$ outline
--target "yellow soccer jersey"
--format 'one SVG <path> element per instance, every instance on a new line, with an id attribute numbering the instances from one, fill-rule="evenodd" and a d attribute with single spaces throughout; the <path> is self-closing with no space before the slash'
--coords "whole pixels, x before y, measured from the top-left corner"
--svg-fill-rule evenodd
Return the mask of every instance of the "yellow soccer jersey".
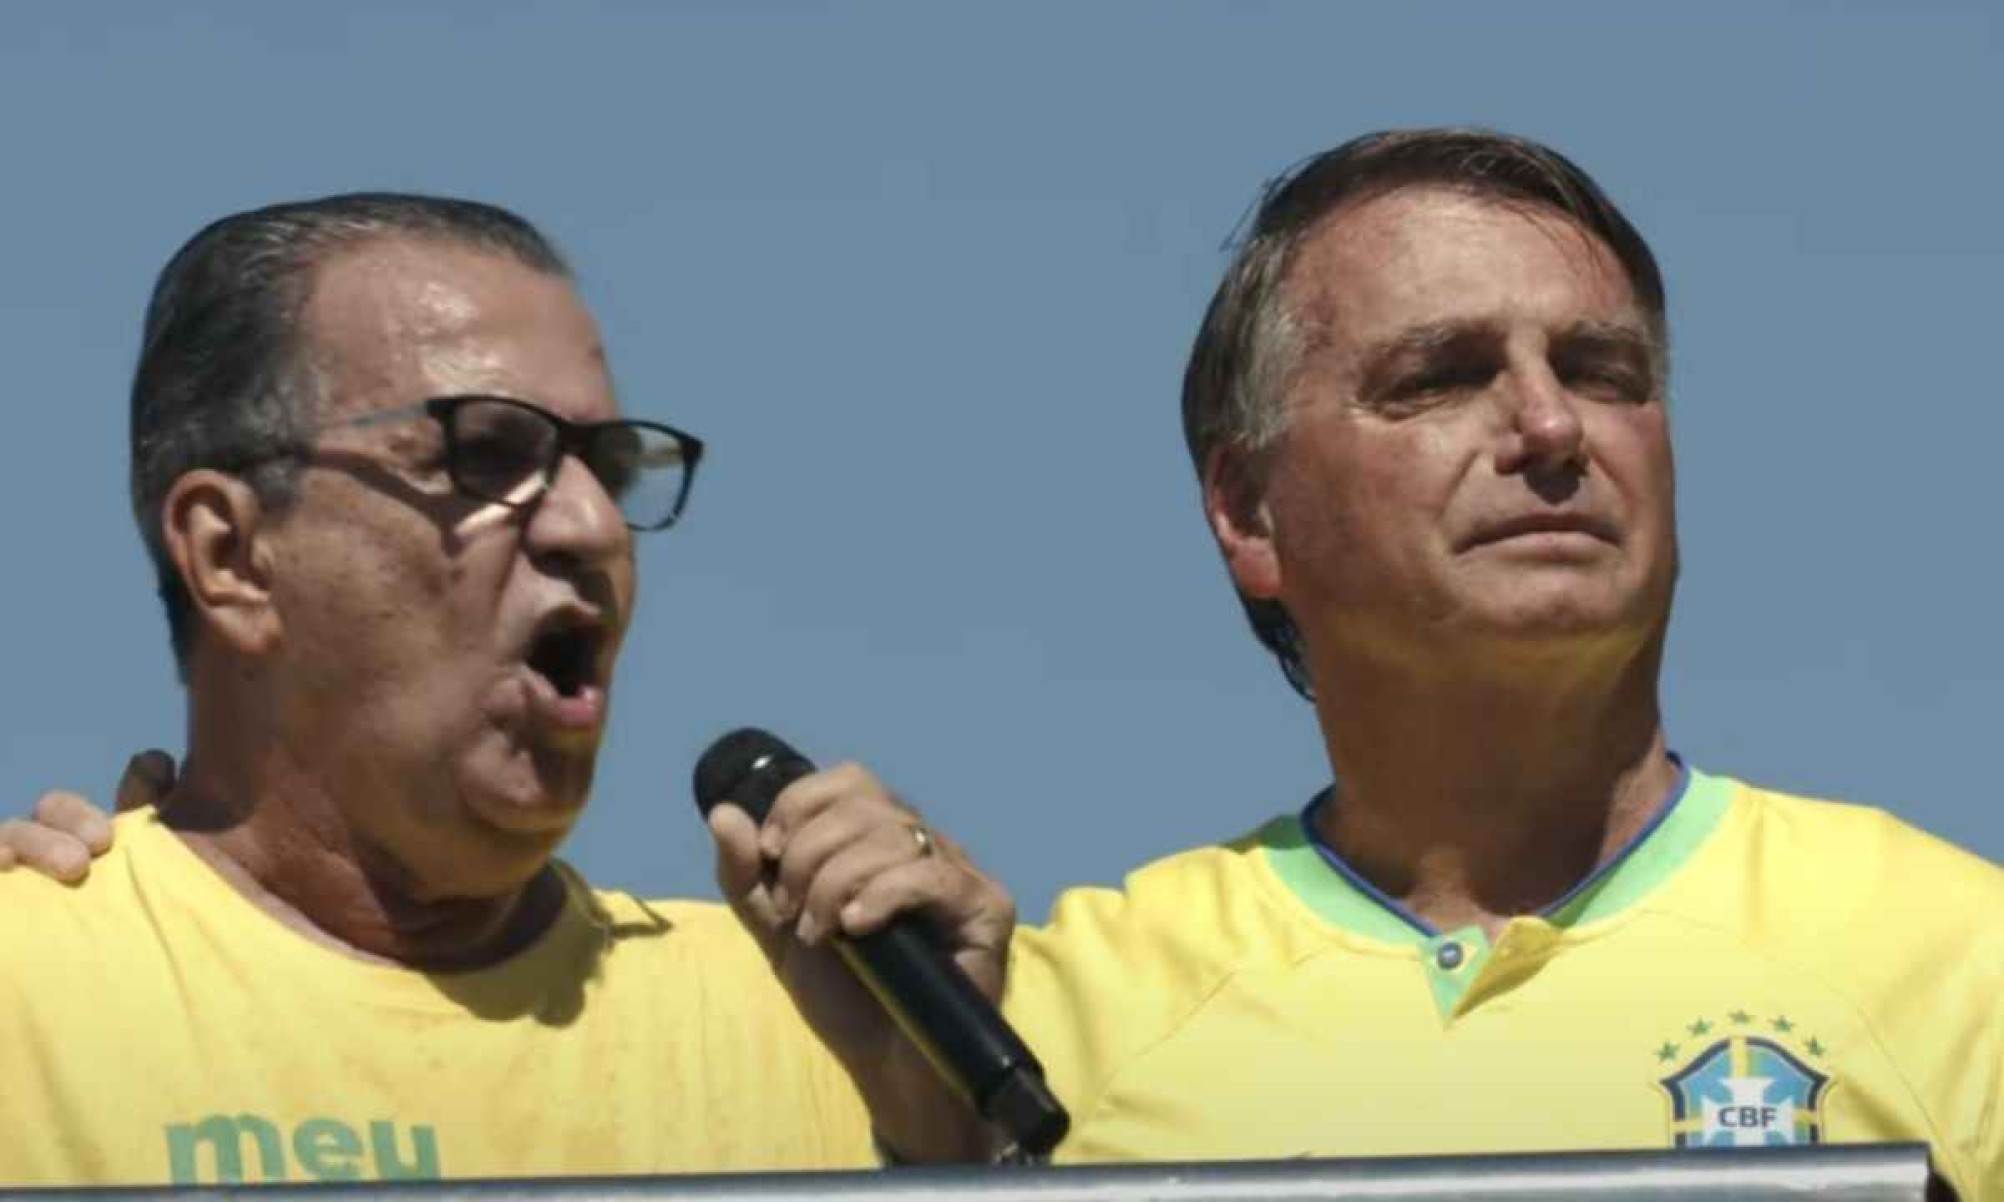
<path id="1" fill-rule="evenodd" d="M 1308 836 L 1303 817 L 1281 818 L 1240 842 L 1174 856 L 1131 875 L 1123 892 L 1081 889 L 1060 897 L 1051 926 L 1016 936 L 1007 1007 L 1073 1112 L 1074 1129 L 1059 1158 L 1074 1161 L 1378 1155 L 1922 1140 L 1966 1199 L 2004 1197 L 2004 872 L 1876 811 L 1788 797 L 1689 772 L 1677 796 L 1620 857 L 1542 915 L 1514 918 L 1492 946 L 1477 928 L 1437 932 L 1381 895 Z"/>
<path id="2" fill-rule="evenodd" d="M 553 928 L 527 950 L 490 970 L 436 976 L 354 960 L 288 929 L 234 891 L 150 812 L 119 818 L 115 846 L 78 890 L 18 872 L 0 878 L 0 1185 L 211 1183 L 684 1172 L 872 1165 L 868 1118 L 846 1077 L 798 1018 L 756 948 L 724 907 L 697 902 L 652 903 L 587 888 L 566 870 L 570 901 Z"/>

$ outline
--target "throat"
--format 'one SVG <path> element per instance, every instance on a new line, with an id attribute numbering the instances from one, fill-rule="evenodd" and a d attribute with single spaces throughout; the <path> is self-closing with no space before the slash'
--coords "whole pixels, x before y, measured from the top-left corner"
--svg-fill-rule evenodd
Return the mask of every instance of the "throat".
<path id="1" fill-rule="evenodd" d="M 1672 800 L 1681 778 L 1680 768 L 1658 745 L 1652 755 L 1629 771 L 1547 792 L 1495 787 L 1423 794 L 1409 787 L 1390 794 L 1358 789 L 1347 781 L 1316 808 L 1317 836 L 1363 879 L 1438 930 L 1477 924 L 1493 937 L 1510 918 L 1543 912 L 1629 848 Z"/>
<path id="2" fill-rule="evenodd" d="M 369 867 L 368 858 L 261 839 L 249 823 L 222 830 L 177 829 L 184 843 L 249 903 L 311 942 L 358 961 L 436 972 L 460 972 L 489 967 L 524 951 L 555 923 L 567 901 L 567 890 L 556 869 L 547 866 L 519 890 L 495 897 L 419 900 L 398 884 L 401 873 Z"/>

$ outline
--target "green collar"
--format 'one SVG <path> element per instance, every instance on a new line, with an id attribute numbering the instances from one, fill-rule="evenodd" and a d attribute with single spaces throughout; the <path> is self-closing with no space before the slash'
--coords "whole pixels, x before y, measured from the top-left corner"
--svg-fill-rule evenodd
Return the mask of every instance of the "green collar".
<path id="1" fill-rule="evenodd" d="M 1256 837 L 1277 876 L 1312 912 L 1341 929 L 1375 941 L 1414 949 L 1437 1011 L 1445 1023 L 1479 1000 L 1488 989 L 1470 991 L 1492 977 L 1492 944 L 1479 926 L 1441 932 L 1378 890 L 1314 836 L 1311 823 L 1320 796 L 1300 814 L 1274 819 Z M 1502 936 L 1539 959 L 1556 949 L 1555 931 L 1614 916 L 1656 888 L 1687 860 L 1714 829 L 1730 804 L 1731 783 L 1684 767 L 1678 788 L 1655 819 L 1612 859 L 1538 915 L 1510 921 Z"/>
<path id="2" fill-rule="evenodd" d="M 1730 804 L 1731 782 L 1686 767 L 1684 779 L 1662 813 L 1622 851 L 1539 915 L 1559 927 L 1571 927 L 1613 916 L 1656 888 L 1686 861 L 1712 831 Z M 1370 885 L 1312 836 L 1306 822 L 1320 798 L 1300 814 L 1275 818 L 1256 837 L 1276 875 L 1312 912 L 1338 927 L 1373 940 L 1415 946 L 1432 944 L 1439 933 Z"/>

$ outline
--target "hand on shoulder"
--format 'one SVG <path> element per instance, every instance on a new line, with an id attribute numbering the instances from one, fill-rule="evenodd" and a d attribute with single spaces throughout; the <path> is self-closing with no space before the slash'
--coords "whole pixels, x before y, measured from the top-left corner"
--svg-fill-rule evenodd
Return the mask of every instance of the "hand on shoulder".
<path id="1" fill-rule="evenodd" d="M 79 793 L 58 789 L 43 793 L 25 818 L 0 820 L 0 872 L 19 866 L 68 884 L 79 884 L 87 878 L 92 860 L 110 851 L 115 835 L 110 815 Z M 130 758 L 118 786 L 115 803 L 117 814 L 157 805 L 172 789 L 176 779 L 176 761 L 163 750 L 149 749 Z"/>

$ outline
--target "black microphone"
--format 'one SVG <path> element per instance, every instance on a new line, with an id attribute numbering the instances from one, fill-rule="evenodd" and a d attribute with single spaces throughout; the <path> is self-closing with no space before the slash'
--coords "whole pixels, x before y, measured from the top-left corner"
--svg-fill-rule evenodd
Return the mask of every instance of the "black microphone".
<path id="1" fill-rule="evenodd" d="M 1007 1133 L 1022 1152 L 1041 1157 L 1055 1147 L 1069 1129 L 1069 1115 L 1045 1083 L 1041 1065 L 991 1003 L 935 943 L 915 916 L 901 915 L 871 934 L 854 939 L 836 938 L 832 944 L 951 1087 L 972 1103 L 977 1112 Z M 815 770 L 810 762 L 778 737 L 758 728 L 742 728 L 717 739 L 702 755 L 693 773 L 696 803 L 705 818 L 718 803 L 734 802 L 762 824 L 776 796 L 788 785 Z"/>

